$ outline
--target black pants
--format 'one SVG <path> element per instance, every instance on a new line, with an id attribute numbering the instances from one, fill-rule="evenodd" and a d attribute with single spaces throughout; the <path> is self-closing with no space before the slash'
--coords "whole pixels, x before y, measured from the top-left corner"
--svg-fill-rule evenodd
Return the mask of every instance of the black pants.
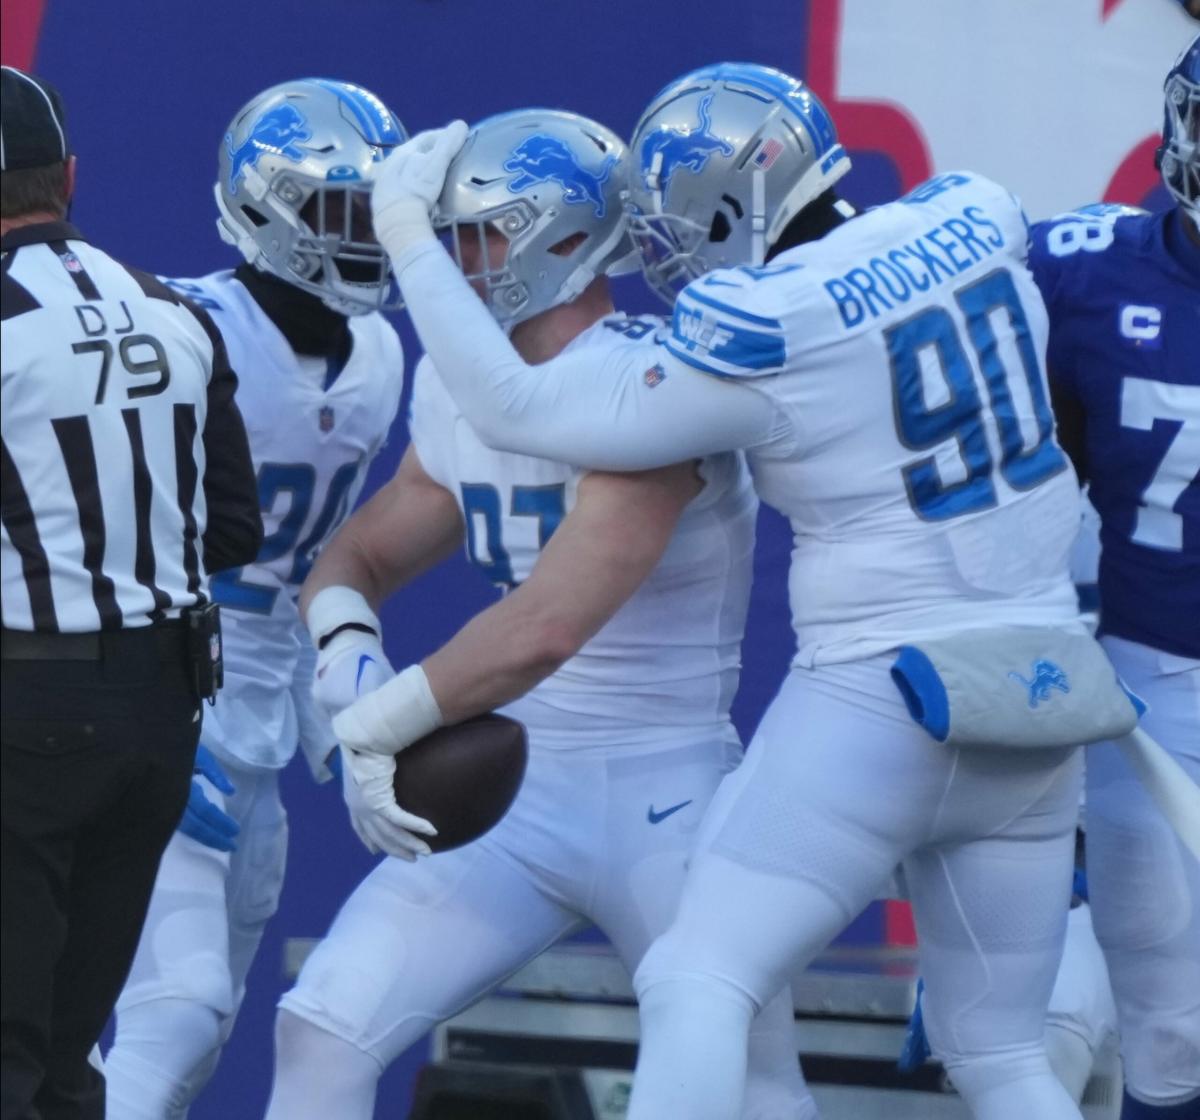
<path id="1" fill-rule="evenodd" d="M 104 1116 L 104 1082 L 87 1060 L 110 1014 L 134 957 L 160 858 L 186 804 L 201 720 L 186 660 L 182 630 L 166 635 L 143 630 L 104 635 L 99 660 L 3 660 L 3 712 L 0 718 L 2 834 L 0 926 L 2 930 L 0 1005 L 0 1120 L 97 1120 Z"/>

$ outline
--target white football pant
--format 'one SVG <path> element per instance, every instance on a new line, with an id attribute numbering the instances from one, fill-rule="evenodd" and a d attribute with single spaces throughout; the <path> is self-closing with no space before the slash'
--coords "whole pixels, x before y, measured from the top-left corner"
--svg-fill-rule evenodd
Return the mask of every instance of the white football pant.
<path id="1" fill-rule="evenodd" d="M 791 672 L 769 710 L 741 768 L 723 782 L 704 823 L 674 923 L 646 954 L 634 980 L 641 1000 L 642 1046 L 628 1120 L 733 1120 L 745 1077 L 745 1039 L 751 1018 L 790 973 L 806 965 L 888 883 L 896 864 L 902 861 L 918 928 L 925 1020 L 931 1046 L 978 1120 L 1079 1120 L 1079 1110 L 1048 1067 L 1043 1043 L 1048 1003 L 1062 951 L 1070 895 L 1082 759 L 1081 751 L 959 751 L 940 745 L 912 722 L 888 674 L 892 656 Z"/>
<path id="2" fill-rule="evenodd" d="M 377 1078 L 387 1065 L 436 1025 L 479 999 L 507 976 L 587 920 L 601 927 L 631 971 L 674 913 L 687 859 L 702 814 L 722 778 L 741 759 L 741 746 L 726 739 L 683 745 L 606 751 L 533 748 L 519 798 L 499 825 L 477 843 L 410 864 L 387 858 L 356 889 L 280 1004 L 275 1081 L 267 1120 L 371 1120 Z M 745 1107 L 739 1102 L 732 1114 L 754 1120 L 807 1120 L 817 1114 L 799 1073 L 790 999 L 780 980 L 769 1008 L 753 1031 Z"/>
<path id="3" fill-rule="evenodd" d="M 1117 1007 L 1126 1087 L 1131 1096 L 1153 1106 L 1178 1105 L 1200 1096 L 1200 862 L 1183 846 L 1117 747 L 1102 743 L 1087 750 L 1087 865 L 1094 926 L 1105 954 Z M 1149 704 L 1141 726 L 1173 755 L 1193 780 L 1200 782 L 1200 663 L 1108 636 L 1102 643 L 1122 679 Z"/>
<path id="4" fill-rule="evenodd" d="M 287 819 L 279 797 L 277 771 L 243 769 L 222 758 L 221 765 L 236 791 L 227 797 L 200 776 L 208 797 L 241 825 L 235 853 L 218 852 L 176 831 L 163 857 L 134 963 L 117 1005 L 117 1032 L 105 1062 L 108 1120 L 179 1120 L 212 1075 L 244 995 L 246 978 L 268 920 L 277 909 L 283 881 L 287 842 Z"/>

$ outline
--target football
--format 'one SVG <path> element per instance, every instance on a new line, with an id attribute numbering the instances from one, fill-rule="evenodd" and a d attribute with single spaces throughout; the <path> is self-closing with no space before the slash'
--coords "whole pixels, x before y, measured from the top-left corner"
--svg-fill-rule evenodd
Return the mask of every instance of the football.
<path id="1" fill-rule="evenodd" d="M 521 786 L 527 759 L 527 742 L 524 725 L 515 720 L 492 713 L 443 727 L 420 739 L 397 754 L 394 787 L 397 803 L 403 808 L 430 821 L 438 830 L 438 836 L 427 838 L 433 853 L 448 850 L 470 843 L 494 827 L 506 813 Z"/>

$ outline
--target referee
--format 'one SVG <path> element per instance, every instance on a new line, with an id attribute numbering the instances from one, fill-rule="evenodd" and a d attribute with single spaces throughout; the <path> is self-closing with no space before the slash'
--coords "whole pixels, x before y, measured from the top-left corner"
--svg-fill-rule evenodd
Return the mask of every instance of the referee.
<path id="1" fill-rule="evenodd" d="M 44 81 L 5 65 L 0 100 L 0 226 L 2 257 L 2 441 L 0 445 L 0 654 L 3 660 L 2 771 L 0 1114 L 2 1120 L 104 1117 L 104 1079 L 88 1061 L 126 975 L 137 944 L 160 857 L 186 805 L 200 725 L 201 698 L 214 694 L 219 674 L 219 631 L 205 594 L 206 572 L 252 562 L 262 537 L 255 478 L 224 347 L 208 316 L 147 275 L 124 266 L 88 243 L 64 218 L 75 180 L 59 94 Z"/>

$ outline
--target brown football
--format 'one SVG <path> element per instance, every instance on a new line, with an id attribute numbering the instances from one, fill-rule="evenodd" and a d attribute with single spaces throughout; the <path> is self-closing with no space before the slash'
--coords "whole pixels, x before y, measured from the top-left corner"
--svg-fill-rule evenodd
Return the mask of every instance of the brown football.
<path id="1" fill-rule="evenodd" d="M 515 720 L 492 713 L 440 728 L 397 753 L 394 786 L 397 803 L 407 811 L 429 820 L 438 830 L 438 835 L 427 840 L 434 853 L 452 849 L 473 841 L 494 827 L 509 809 L 520 787 L 527 762 L 527 743 L 524 725 Z"/>

